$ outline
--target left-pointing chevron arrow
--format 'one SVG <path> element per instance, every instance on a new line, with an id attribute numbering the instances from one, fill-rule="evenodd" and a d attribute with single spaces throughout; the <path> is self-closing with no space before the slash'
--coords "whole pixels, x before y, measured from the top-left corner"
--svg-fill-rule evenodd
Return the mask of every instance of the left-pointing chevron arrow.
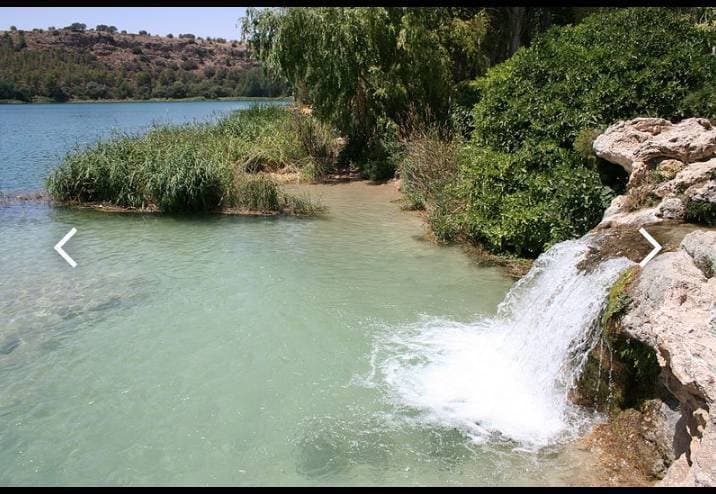
<path id="1" fill-rule="evenodd" d="M 77 266 L 77 264 L 62 248 L 65 243 L 70 240 L 73 235 L 78 231 L 73 227 L 54 247 L 58 254 L 64 258 L 73 268 Z"/>

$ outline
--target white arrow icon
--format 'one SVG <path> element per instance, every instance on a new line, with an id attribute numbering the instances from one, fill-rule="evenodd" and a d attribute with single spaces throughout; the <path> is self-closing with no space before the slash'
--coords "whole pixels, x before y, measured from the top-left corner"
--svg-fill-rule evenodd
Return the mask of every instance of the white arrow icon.
<path id="1" fill-rule="evenodd" d="M 654 257 L 659 253 L 662 247 L 644 228 L 640 228 L 639 231 L 649 242 L 654 248 L 640 263 L 640 265 L 642 268 Z"/>
<path id="2" fill-rule="evenodd" d="M 58 254 L 64 258 L 73 268 L 77 266 L 77 263 L 61 248 L 65 243 L 70 240 L 73 235 L 78 231 L 73 227 L 54 247 Z"/>

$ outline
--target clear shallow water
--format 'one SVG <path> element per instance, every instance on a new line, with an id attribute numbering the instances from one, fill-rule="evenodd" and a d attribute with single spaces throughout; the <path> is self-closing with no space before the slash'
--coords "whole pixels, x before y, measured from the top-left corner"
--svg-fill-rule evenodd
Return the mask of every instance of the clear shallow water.
<path id="1" fill-rule="evenodd" d="M 536 453 L 515 450 L 517 443 L 498 439 L 479 444 L 449 421 L 422 420 L 419 409 L 395 399 L 391 384 L 371 377 L 375 372 L 376 344 L 400 329 L 437 317 L 466 324 L 494 311 L 512 283 L 499 269 L 480 267 L 456 248 L 440 248 L 422 238 L 423 228 L 418 216 L 400 211 L 393 188 L 358 183 L 308 188 L 331 209 L 323 219 L 209 217 L 167 217 L 55 209 L 31 203 L 0 205 L 0 452 L 0 484 L 370 485 L 375 484 L 561 484 L 575 482 L 584 465 L 578 453 L 548 447 Z M 73 226 L 79 231 L 65 247 L 79 265 L 73 270 L 51 248 Z M 29 174 L 46 162 L 25 160 Z M 35 142 L 28 137 L 25 153 Z"/>

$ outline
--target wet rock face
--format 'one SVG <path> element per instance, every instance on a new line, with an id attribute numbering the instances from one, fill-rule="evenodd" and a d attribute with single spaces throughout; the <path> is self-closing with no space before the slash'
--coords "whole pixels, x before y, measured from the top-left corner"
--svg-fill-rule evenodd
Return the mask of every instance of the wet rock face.
<path id="1" fill-rule="evenodd" d="M 687 445 L 667 473 L 663 481 L 664 485 L 716 485 L 716 417 L 713 413 L 716 395 L 716 282 L 712 271 L 716 253 L 716 231 L 695 231 L 684 238 L 678 251 L 665 253 L 655 258 L 641 270 L 638 279 L 630 288 L 629 293 L 632 304 L 621 320 L 621 328 L 629 336 L 647 344 L 656 351 L 665 385 L 680 404 L 681 423 L 674 432 L 674 442 Z"/>

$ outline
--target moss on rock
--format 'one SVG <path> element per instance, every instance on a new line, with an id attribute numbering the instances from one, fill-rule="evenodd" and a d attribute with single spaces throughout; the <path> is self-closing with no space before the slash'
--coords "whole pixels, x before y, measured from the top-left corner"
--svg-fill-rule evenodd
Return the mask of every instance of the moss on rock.
<path id="1" fill-rule="evenodd" d="M 626 335 L 621 326 L 621 319 L 632 303 L 629 289 L 636 279 L 640 268 L 634 265 L 622 273 L 611 288 L 597 329 L 601 339 L 588 356 L 573 394 L 573 401 L 584 406 L 588 406 L 612 415 L 626 408 L 637 407 L 644 401 L 658 395 L 658 379 L 660 368 L 654 350 L 647 345 Z"/>
<path id="2" fill-rule="evenodd" d="M 716 226 L 716 203 L 705 201 L 700 201 L 691 199 L 686 202 L 686 220 L 692 223 L 710 226 Z"/>

